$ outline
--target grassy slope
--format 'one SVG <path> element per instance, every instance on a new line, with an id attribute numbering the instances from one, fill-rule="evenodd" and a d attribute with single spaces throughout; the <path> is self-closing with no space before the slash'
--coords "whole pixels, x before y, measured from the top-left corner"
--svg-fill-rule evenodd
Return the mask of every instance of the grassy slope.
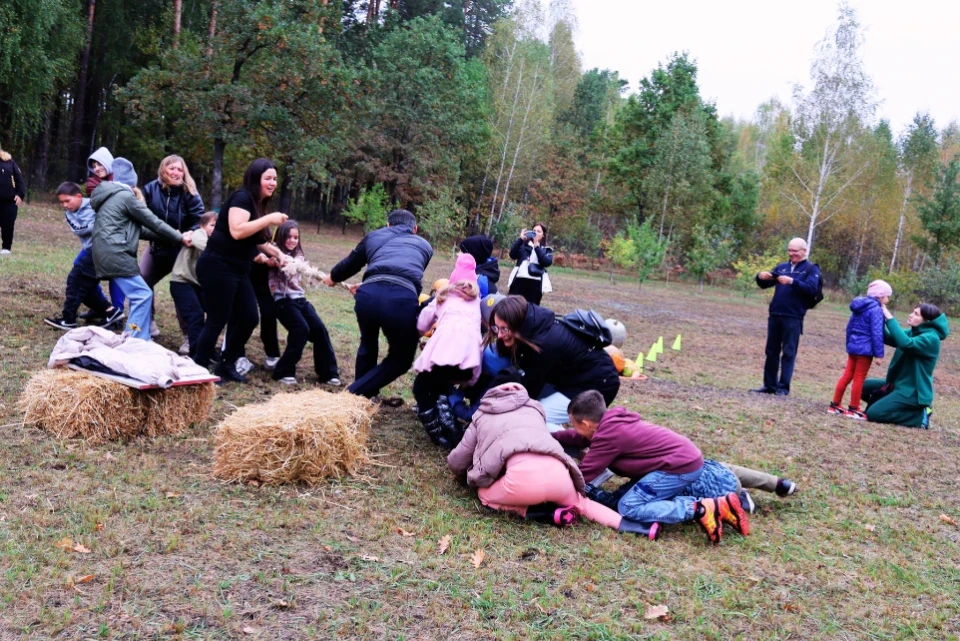
<path id="1" fill-rule="evenodd" d="M 627 355 L 683 332 L 683 348 L 648 370 L 651 381 L 623 385 L 620 402 L 692 437 L 707 455 L 787 475 L 801 483 L 800 495 L 784 501 L 763 494 L 750 538 L 730 534 L 719 548 L 709 548 L 694 526 L 671 528 L 658 543 L 623 537 L 588 523 L 562 531 L 488 513 L 447 472 L 442 454 L 428 443 L 408 408 L 383 409 L 371 447 L 379 455 L 365 477 L 313 489 L 223 486 L 210 479 L 211 425 L 232 407 L 264 398 L 279 389 L 258 369 L 247 386 L 229 386 L 220 391 L 213 420 L 182 437 L 104 447 L 54 441 L 19 421 L 15 400 L 29 373 L 42 366 L 58 334 L 39 321 L 60 308 L 63 282 L 77 245 L 55 210 L 29 207 L 22 211 L 14 256 L 0 260 L 0 421 L 3 425 L 0 488 L 0 639 L 40 638 L 487 639 L 957 638 L 960 627 L 960 532 L 939 516 L 960 517 L 956 498 L 960 370 L 956 341 L 946 341 L 937 374 L 938 400 L 930 432 L 856 423 L 827 415 L 824 410 L 843 362 L 844 304 L 826 302 L 808 316 L 791 398 L 754 397 L 743 390 L 759 383 L 765 328 L 765 300 L 679 285 L 610 283 L 605 276 L 557 270 L 547 304 L 559 310 L 588 306 L 627 323 Z M 339 290 L 310 293 L 331 331 L 343 372 L 349 380 L 357 337 L 350 296 Z M 350 239 L 306 232 L 304 249 L 317 265 L 328 268 L 351 247 Z M 158 290 L 162 343 L 173 348 L 180 344 L 166 282 Z M 642 612 L 653 603 L 670 607 L 668 620 L 645 621 Z M 83 543 L 91 554 L 69 553 L 53 545 L 64 536 Z M 451 261 L 436 259 L 427 280 L 446 275 Z M 409 374 L 388 391 L 409 397 Z M 475 570 L 469 559 L 477 548 L 487 552 L 483 565 Z M 439 556 L 437 540 L 450 534 L 450 550 Z M 262 351 L 254 338 L 249 356 L 261 363 Z M 299 373 L 313 385 L 306 354 Z M 94 579 L 71 587 L 71 580 L 88 574 Z"/>

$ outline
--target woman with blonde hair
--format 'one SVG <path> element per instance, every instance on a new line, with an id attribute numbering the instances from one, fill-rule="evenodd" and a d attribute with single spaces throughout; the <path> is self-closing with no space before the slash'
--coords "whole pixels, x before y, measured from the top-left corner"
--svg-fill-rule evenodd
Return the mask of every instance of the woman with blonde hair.
<path id="1" fill-rule="evenodd" d="M 143 190 L 147 206 L 160 220 L 180 232 L 189 231 L 199 224 L 199 220 L 205 210 L 194 181 L 183 158 L 177 155 L 171 155 L 164 158 L 159 165 L 158 178 L 148 183 Z M 141 273 L 146 283 L 152 290 L 158 282 L 171 273 L 179 251 L 179 246 L 162 240 L 151 242 L 141 259 L 140 264 Z M 151 320 L 150 332 L 154 336 L 159 333 L 155 320 Z"/>
<path id="2" fill-rule="evenodd" d="M 6 255 L 11 253 L 15 224 L 19 208 L 26 196 L 25 186 L 21 171 L 9 153 L 0 148 L 0 238 L 2 242 L 0 246 L 0 254 Z"/>

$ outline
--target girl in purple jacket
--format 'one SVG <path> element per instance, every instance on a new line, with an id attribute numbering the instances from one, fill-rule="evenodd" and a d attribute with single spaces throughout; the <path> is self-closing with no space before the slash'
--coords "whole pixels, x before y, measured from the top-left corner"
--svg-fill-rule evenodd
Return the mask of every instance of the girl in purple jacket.
<path id="1" fill-rule="evenodd" d="M 884 319 L 882 308 L 893 294 L 891 286 L 883 280 L 875 280 L 869 284 L 866 297 L 855 297 L 849 306 L 852 312 L 846 330 L 846 348 L 848 355 L 846 367 L 836 385 L 834 397 L 827 412 L 858 420 L 867 420 L 866 414 L 859 409 L 863 384 L 874 358 L 883 358 L 884 354 L 883 331 Z M 842 400 L 847 388 L 852 381 L 850 404 L 846 410 L 842 406 Z"/>

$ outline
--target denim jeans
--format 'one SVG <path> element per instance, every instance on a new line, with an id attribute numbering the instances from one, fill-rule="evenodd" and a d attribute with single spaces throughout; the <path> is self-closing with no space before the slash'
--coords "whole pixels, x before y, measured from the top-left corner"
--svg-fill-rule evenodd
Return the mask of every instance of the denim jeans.
<path id="1" fill-rule="evenodd" d="M 113 279 L 130 303 L 130 309 L 125 329 L 133 336 L 147 341 L 151 341 L 150 329 L 153 292 L 140 275 Z"/>
<path id="2" fill-rule="evenodd" d="M 688 487 L 698 480 L 702 472 L 702 468 L 686 474 L 673 474 L 662 471 L 654 471 L 640 478 L 619 501 L 618 510 L 622 516 L 646 524 L 657 522 L 673 524 L 688 521 L 693 518 L 695 504 L 697 499 L 691 496 L 683 496 Z"/>
<path id="3" fill-rule="evenodd" d="M 571 399 L 556 390 L 551 386 L 545 386 L 543 393 L 538 401 L 542 406 L 545 412 L 545 417 L 548 429 L 553 432 L 563 429 L 563 425 L 569 421 L 569 416 L 567 410 Z"/>
<path id="4" fill-rule="evenodd" d="M 122 310 L 124 309 L 125 301 L 125 297 L 121 289 L 115 284 L 113 280 L 109 280 L 110 303 L 114 306 Z M 74 261 L 74 266 L 80 264 L 90 253 L 85 249 L 81 249 Z M 92 294 L 105 302 L 107 300 L 99 286 L 99 280 L 98 285 Z"/>

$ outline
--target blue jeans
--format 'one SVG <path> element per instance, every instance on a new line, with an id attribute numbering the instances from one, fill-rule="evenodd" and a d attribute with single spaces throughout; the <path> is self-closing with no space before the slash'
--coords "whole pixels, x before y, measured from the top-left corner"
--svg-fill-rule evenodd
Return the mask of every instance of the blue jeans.
<path id="1" fill-rule="evenodd" d="M 687 489 L 699 479 L 703 469 L 703 467 L 687 474 L 673 474 L 661 471 L 654 471 L 642 477 L 619 501 L 618 510 L 623 517 L 646 524 L 657 522 L 673 524 L 692 520 L 697 499 L 691 496 L 683 496 Z"/>
<path id="2" fill-rule="evenodd" d="M 113 279 L 130 303 L 129 313 L 125 329 L 133 336 L 147 341 L 151 341 L 150 329 L 153 292 L 140 275 Z"/>
<path id="3" fill-rule="evenodd" d="M 109 283 L 110 303 L 114 306 L 122 310 L 124 309 L 125 301 L 125 297 L 122 291 L 111 279 Z M 87 249 L 81 249 L 74 261 L 74 266 L 78 266 L 80 263 L 88 254 Z M 102 301 L 106 303 L 106 298 L 98 285 L 92 294 Z"/>

